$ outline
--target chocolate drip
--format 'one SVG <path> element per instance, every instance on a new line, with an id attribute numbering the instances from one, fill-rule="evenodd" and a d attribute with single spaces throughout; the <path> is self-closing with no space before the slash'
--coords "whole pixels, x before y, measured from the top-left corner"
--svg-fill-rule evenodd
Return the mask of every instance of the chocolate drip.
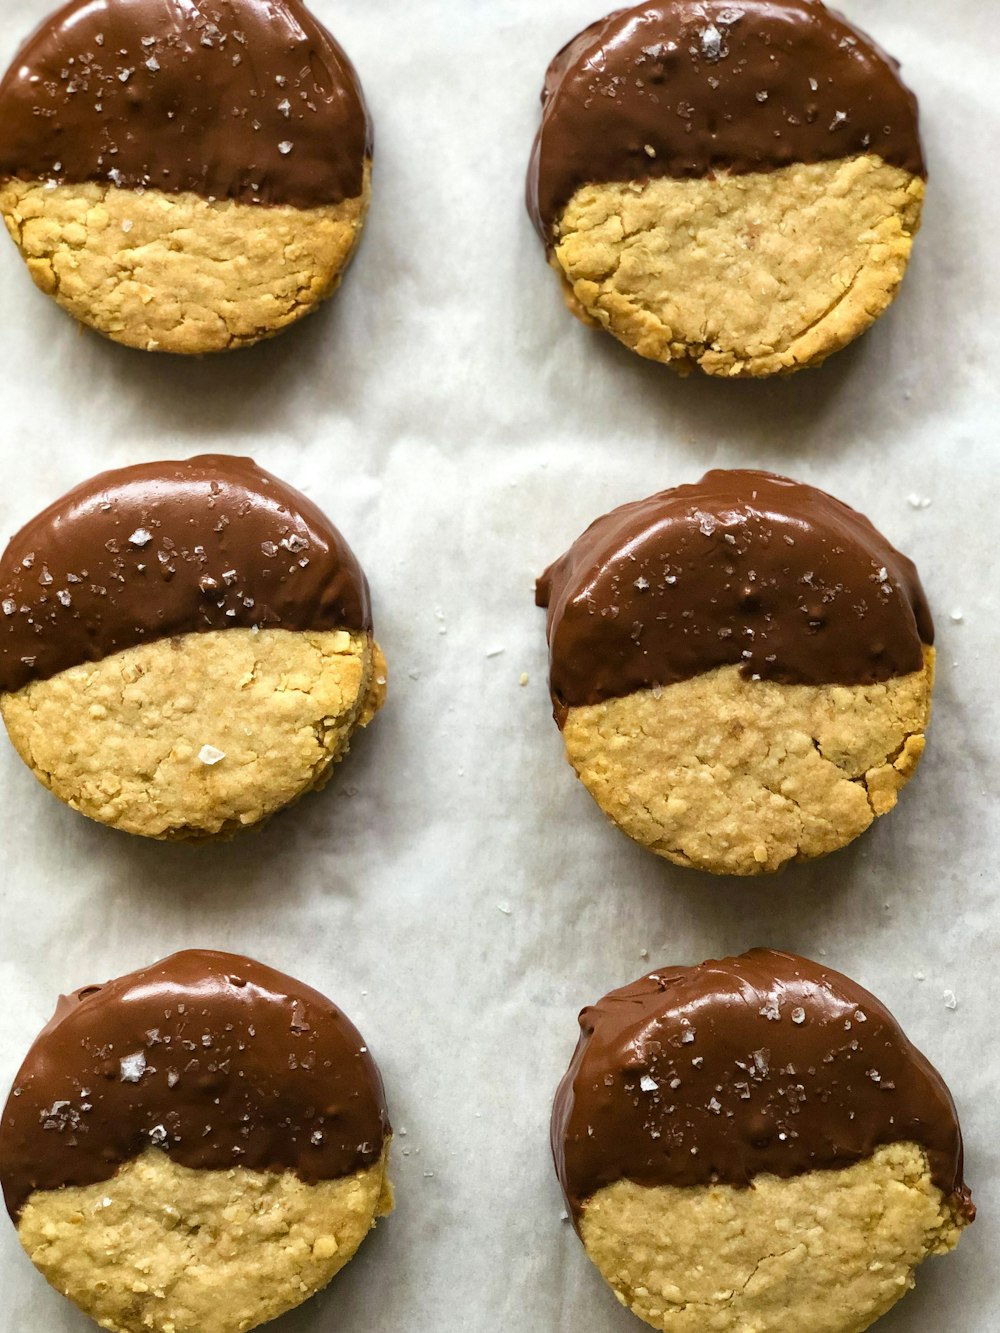
<path id="1" fill-rule="evenodd" d="M 53 180 L 60 183 L 107 182 L 120 187 L 195 192 L 204 197 L 307 208 L 336 204 L 362 194 L 365 160 L 371 156 L 371 125 L 357 75 L 342 48 L 298 0 L 74 0 L 49 18 L 23 46 L 0 86 L 0 177 Z"/>
<path id="2" fill-rule="evenodd" d="M 543 93 L 543 116 L 528 172 L 528 207 L 540 236 L 550 245 L 564 208 L 582 185 L 667 178 L 705 178 L 718 171 L 746 173 L 871 153 L 916 175 L 925 175 L 916 99 L 899 79 L 897 63 L 839 15 L 814 0 L 667 0 L 618 11 L 589 27 L 561 51 L 549 68 Z"/>
<path id="3" fill-rule="evenodd" d="M 208 454 L 181 462 L 156 462 L 103 473 L 82 484 L 37 516 L 12 539 L 0 561 L 0 691 L 12 691 L 78 664 L 100 659 L 139 643 L 186 633 L 241 627 L 279 627 L 291 630 L 371 630 L 370 598 L 365 575 L 340 533 L 309 499 L 244 458 Z"/>
<path id="4" fill-rule="evenodd" d="M 610 994 L 580 1014 L 581 1038 L 569 1069 L 558 1090 L 552 1115 L 552 1145 L 558 1177 L 577 1225 L 591 1196 L 604 1187 L 625 1179 L 643 1186 L 705 1186 L 716 1183 L 742 1188 L 764 1173 L 788 1179 L 810 1171 L 844 1168 L 872 1156 L 878 1146 L 913 1141 L 925 1150 L 935 1184 L 971 1222 L 976 1214 L 963 1181 L 963 1144 L 954 1103 L 941 1077 L 905 1037 L 893 1017 L 873 995 L 840 974 L 793 955 L 758 948 L 744 955 L 689 968 L 665 968 Z"/>
<path id="5" fill-rule="evenodd" d="M 924 644 L 933 644 L 933 623 L 916 570 L 862 515 L 816 488 L 765 472 L 716 470 L 694 485 L 685 485 L 621 507 L 597 520 L 538 581 L 536 603 L 548 609 L 551 690 L 557 717 L 564 721 L 566 709 L 684 680 L 725 665 L 739 665 L 744 677 L 793 684 L 871 684 L 921 669 Z"/>
<path id="6" fill-rule="evenodd" d="M 22 1065 L 0 1122 L 0 1178 L 7 1207 L 15 1222 L 33 1191 L 89 1185 L 112 1178 L 121 1166 L 151 1148 L 159 1148 L 182 1166 L 205 1170 L 247 1169 L 275 1173 L 291 1171 L 308 1183 L 337 1179 L 377 1163 L 390 1130 L 380 1074 L 360 1035 L 344 1014 L 318 992 L 268 967 L 237 955 L 192 949 L 102 986 L 89 986 L 64 999 Z"/>

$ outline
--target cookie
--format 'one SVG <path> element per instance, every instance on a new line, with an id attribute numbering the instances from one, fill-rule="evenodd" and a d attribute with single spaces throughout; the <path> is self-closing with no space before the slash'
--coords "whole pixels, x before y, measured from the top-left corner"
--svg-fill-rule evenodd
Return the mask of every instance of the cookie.
<path id="1" fill-rule="evenodd" d="M 340 533 L 310 500 L 244 458 L 208 455 L 181 462 L 156 462 L 99 474 L 38 515 L 12 539 L 0 561 L 0 709 L 13 745 L 40 781 L 69 806 L 102 823 L 148 838 L 198 840 L 227 836 L 254 825 L 328 780 L 357 728 L 367 725 L 385 699 L 386 665 L 373 636 L 369 589 L 364 573 Z"/>
<path id="2" fill-rule="evenodd" d="M 779 870 L 790 861 L 818 857 L 846 845 L 892 807 L 923 753 L 933 682 L 933 623 L 915 568 L 864 517 L 818 489 L 764 472 L 718 470 L 700 480 L 621 507 L 597 520 L 538 581 L 536 602 L 547 609 L 551 693 L 570 763 L 604 812 L 639 844 L 676 863 L 720 874 L 751 875 Z"/>
<path id="3" fill-rule="evenodd" d="M 24 1060 L 0 1122 L 0 1184 L 22 1246 L 49 1282 L 111 1333 L 244 1333 L 298 1305 L 323 1287 L 352 1257 L 378 1218 L 392 1210 L 387 1169 L 391 1134 L 380 1073 L 361 1036 L 342 1012 L 318 992 L 258 962 L 224 953 L 192 949 L 102 986 L 89 986 L 64 999 Z"/>
<path id="4" fill-rule="evenodd" d="M 371 128 L 358 77 L 341 47 L 298 0 L 217 0 L 211 5 L 180 0 L 71 0 L 28 38 L 0 86 L 0 210 L 36 284 L 78 320 L 121 344 L 151 351 L 196 354 L 247 346 L 277 333 L 313 310 L 335 290 L 360 238 L 370 194 Z"/>
<path id="5" fill-rule="evenodd" d="M 527 205 L 572 309 L 586 323 L 605 329 L 634 351 L 685 373 L 694 368 L 718 376 L 761 377 L 817 365 L 865 331 L 895 299 L 921 219 L 926 177 L 915 98 L 900 80 L 896 63 L 842 17 L 815 0 L 662 0 L 617 11 L 583 31 L 551 62 L 542 96 L 543 114 L 529 169 Z"/>
<path id="6" fill-rule="evenodd" d="M 976 1214 L 963 1179 L 963 1144 L 954 1104 L 941 1076 L 908 1041 L 892 1016 L 874 996 L 837 972 L 789 954 L 757 949 L 737 958 L 660 970 L 608 995 L 580 1015 L 581 1038 L 557 1094 L 552 1117 L 552 1149 L 567 1205 L 588 1255 L 625 1306 L 664 1333 L 861 1333 L 906 1293 L 923 1258 L 952 1249 Z"/>

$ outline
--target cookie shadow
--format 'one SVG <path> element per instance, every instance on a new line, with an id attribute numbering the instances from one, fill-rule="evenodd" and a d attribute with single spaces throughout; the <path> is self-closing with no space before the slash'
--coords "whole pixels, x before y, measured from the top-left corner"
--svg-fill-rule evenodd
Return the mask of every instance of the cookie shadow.
<path id="1" fill-rule="evenodd" d="M 116 380 L 116 392 L 127 399 L 135 412 L 169 428 L 171 435 L 196 439 L 199 449 L 217 442 L 225 449 L 235 429 L 251 427 L 260 434 L 279 429 L 289 418 L 289 406 L 300 396 L 313 400 L 316 383 L 323 382 L 325 392 L 348 414 L 356 409 L 361 386 L 351 357 L 340 354 L 349 337 L 350 318 L 344 293 L 338 293 L 309 315 L 276 336 L 249 347 L 197 357 L 150 353 L 120 346 L 88 331 L 85 336 L 94 373 L 104 381 Z"/>
<path id="2" fill-rule="evenodd" d="M 109 910 L 125 922 L 137 914 L 153 930 L 190 935 L 190 922 L 197 922 L 197 935 L 185 943 L 202 947 L 225 947 L 253 931 L 266 932 L 275 912 L 291 916 L 309 902 L 319 872 L 325 896 L 360 906 L 365 887 L 342 868 L 351 864 L 362 839 L 383 822 L 378 776 L 377 737 L 365 730 L 352 738 L 351 750 L 323 790 L 308 793 L 257 830 L 242 831 L 230 840 L 196 844 L 145 839 L 104 827 L 62 806 L 51 813 L 60 823 L 51 829 L 53 841 L 84 864 L 104 864 L 104 874 L 95 887 Z"/>
<path id="3" fill-rule="evenodd" d="M 818 457 L 867 459 L 887 432 L 912 432 L 914 418 L 944 414 L 959 387 L 942 372 L 942 360 L 929 343 L 940 316 L 927 314 L 953 304 L 953 293 L 942 289 L 930 237 L 916 246 L 905 280 L 893 304 L 867 332 L 818 367 L 763 379 L 724 379 L 695 371 L 685 377 L 658 363 L 640 357 L 603 331 L 580 328 L 563 307 L 552 275 L 544 307 L 534 309 L 538 329 L 529 351 L 546 369 L 552 395 L 563 401 L 579 401 L 596 421 L 606 420 L 612 433 L 625 403 L 629 415 L 644 411 L 654 432 L 660 422 L 669 448 L 695 456 L 696 463 L 734 465 L 733 450 L 743 465 L 762 464 L 801 473 Z M 940 233 L 947 225 L 948 202 L 935 198 L 929 202 L 926 230 Z"/>
<path id="4" fill-rule="evenodd" d="M 599 843 L 610 843 L 600 855 L 603 882 L 621 896 L 621 910 L 612 952 L 634 957 L 639 949 L 643 962 L 634 968 L 635 973 L 668 964 L 688 965 L 758 947 L 778 948 L 806 956 L 850 974 L 855 967 L 855 951 L 863 941 L 866 952 L 880 938 L 891 951 L 894 933 L 925 891 L 947 896 L 950 886 L 925 882 L 925 866 L 933 863 L 934 808 L 940 803 L 945 772 L 936 764 L 921 770 L 895 810 L 879 820 L 851 844 L 821 859 L 791 864 L 778 874 L 755 877 L 718 876 L 676 866 L 652 855 L 609 824 L 584 791 L 563 799 L 560 818 L 576 826 L 579 838 L 597 854 Z M 560 873 L 557 857 L 550 870 L 557 882 Z"/>

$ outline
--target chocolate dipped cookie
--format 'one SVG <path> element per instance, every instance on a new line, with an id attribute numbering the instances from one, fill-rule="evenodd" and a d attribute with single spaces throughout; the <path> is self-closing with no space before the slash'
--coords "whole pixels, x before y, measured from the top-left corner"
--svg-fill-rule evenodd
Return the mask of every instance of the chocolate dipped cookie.
<path id="1" fill-rule="evenodd" d="M 318 992 L 262 964 L 230 954 L 192 949 L 102 986 L 89 986 L 63 999 L 19 1071 L 0 1123 L 0 1179 L 7 1208 L 28 1256 L 51 1284 L 112 1333 L 243 1333 L 291 1309 L 324 1287 L 352 1257 L 376 1221 L 393 1207 L 387 1169 L 391 1133 L 380 1074 L 362 1037 L 342 1012 Z"/>
<path id="2" fill-rule="evenodd" d="M 766 376 L 816 365 L 865 331 L 891 303 L 901 283 L 920 222 L 926 175 L 915 98 L 900 80 L 897 64 L 860 31 L 816 0 L 662 0 L 617 11 L 584 30 L 553 59 L 544 84 L 542 119 L 528 171 L 528 208 L 573 312 L 643 356 L 687 372 L 694 367 L 719 376 Z"/>
<path id="3" fill-rule="evenodd" d="M 254 825 L 328 780 L 357 728 L 367 725 L 384 701 L 387 667 L 374 637 L 368 584 L 360 565 L 340 533 L 309 499 L 244 458 L 208 455 L 181 462 L 155 462 L 100 474 L 73 490 L 26 525 L 10 542 L 0 562 L 0 709 L 12 743 L 39 780 L 69 806 L 102 823 L 149 838 L 196 840 L 226 837 Z"/>
<path id="4" fill-rule="evenodd" d="M 197 354 L 249 345 L 278 332 L 310 312 L 335 290 L 359 240 L 370 196 L 371 127 L 358 77 L 341 47 L 298 0 L 69 0 L 26 41 L 0 85 L 0 212 L 37 285 L 80 321 L 119 343 L 144 350 Z"/>
<path id="5" fill-rule="evenodd" d="M 700 480 L 623 506 L 597 520 L 538 581 L 536 602 L 547 609 L 551 694 L 570 763 L 603 811 L 640 845 L 678 864 L 721 874 L 756 875 L 840 849 L 892 808 L 923 754 L 934 675 L 933 622 L 916 570 L 862 515 L 814 487 L 764 472 L 718 470 Z"/>
<path id="6" fill-rule="evenodd" d="M 568 1209 L 589 1257 L 624 1305 L 661 1333 L 862 1333 L 913 1287 L 915 1269 L 927 1256 L 951 1251 L 976 1214 L 963 1178 L 963 1144 L 954 1103 L 942 1079 L 874 996 L 837 972 L 789 954 L 758 949 L 737 958 L 662 969 L 608 995 L 580 1014 L 580 1042 L 552 1109 L 552 1150 Z"/>

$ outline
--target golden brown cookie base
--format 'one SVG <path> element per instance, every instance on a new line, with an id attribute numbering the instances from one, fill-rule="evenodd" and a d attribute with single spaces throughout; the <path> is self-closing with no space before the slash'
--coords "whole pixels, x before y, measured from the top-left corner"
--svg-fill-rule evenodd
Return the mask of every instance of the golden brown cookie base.
<path id="1" fill-rule="evenodd" d="M 606 329 L 634 351 L 684 372 L 697 368 L 713 376 L 764 377 L 816 365 L 863 333 L 891 303 L 903 278 L 920 219 L 925 186 L 920 179 L 871 155 L 815 164 L 800 164 L 764 173 L 587 186 L 577 192 L 560 218 L 553 264 L 565 281 L 569 306 L 588 323 Z"/>
<path id="2" fill-rule="evenodd" d="M 563 732 L 568 759 L 600 807 L 628 835 L 653 852 L 676 863 L 718 874 L 754 875 L 777 871 L 789 862 L 822 856 L 849 843 L 895 805 L 898 792 L 912 775 L 923 752 L 933 684 L 934 649 L 925 649 L 925 667 L 921 672 L 869 686 L 795 686 L 743 679 L 738 667 L 725 667 L 676 684 L 569 710 Z"/>
<path id="3" fill-rule="evenodd" d="M 196 840 L 231 837 L 241 829 L 259 825 L 278 810 L 329 781 L 333 765 L 346 754 L 352 732 L 369 722 L 385 700 L 386 666 L 380 650 L 367 635 L 342 631 L 231 630 L 186 635 L 130 648 L 98 662 L 80 665 L 0 697 L 0 708 L 12 742 L 37 778 L 64 802 L 92 819 L 146 838 Z M 213 764 L 200 758 L 206 745 L 225 756 Z"/>
<path id="4" fill-rule="evenodd" d="M 370 196 L 370 166 L 362 195 L 338 205 L 310 209 L 246 204 L 227 200 L 210 201 L 192 193 L 170 194 L 150 188 L 142 192 L 94 182 L 60 185 L 39 181 L 9 180 L 0 185 L 0 212 L 38 287 L 79 320 L 116 342 L 142 350 L 197 354 L 243 347 L 274 335 L 311 312 L 335 290 L 359 240 Z"/>
<path id="5" fill-rule="evenodd" d="M 324 1287 L 352 1257 L 378 1218 L 392 1211 L 392 1194 L 387 1175 L 388 1143 L 379 1164 L 343 1179 L 307 1185 L 291 1173 L 271 1174 L 238 1168 L 221 1172 L 189 1170 L 153 1148 L 125 1166 L 110 1180 L 89 1186 L 34 1193 L 26 1205 L 17 1228 L 23 1248 L 48 1281 L 103 1327 L 115 1333 L 244 1333 L 302 1303 Z"/>
<path id="6" fill-rule="evenodd" d="M 813 1172 L 789 1179 L 761 1175 L 745 1191 L 720 1184 L 702 1188 L 644 1187 L 623 1180 L 600 1191 L 587 1202 L 580 1229 L 588 1254 L 623 1304 L 661 1333 L 863 1333 L 914 1285 L 914 1270 L 928 1255 L 946 1253 L 957 1244 L 966 1219 L 933 1185 L 925 1155 L 917 1145 L 904 1143 L 879 1148 L 873 1157 L 843 1170 Z"/>

